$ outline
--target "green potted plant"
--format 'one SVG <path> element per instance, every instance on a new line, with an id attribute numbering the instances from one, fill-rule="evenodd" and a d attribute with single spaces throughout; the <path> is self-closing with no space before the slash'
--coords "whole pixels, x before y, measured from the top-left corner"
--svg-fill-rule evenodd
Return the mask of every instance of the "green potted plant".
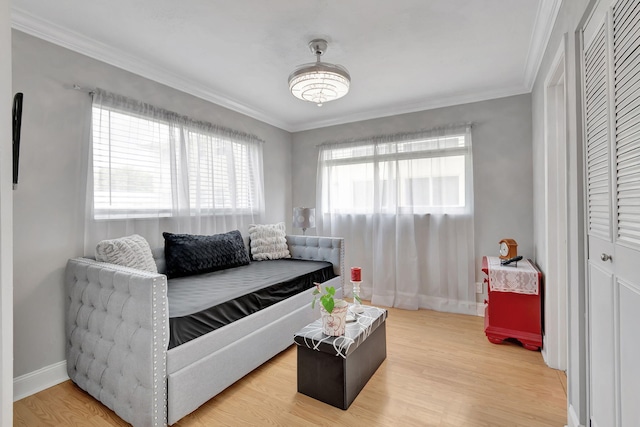
<path id="1" fill-rule="evenodd" d="M 319 298 L 322 323 L 322 330 L 324 334 L 331 336 L 339 336 L 344 334 L 346 325 L 346 316 L 348 308 L 348 303 L 342 299 L 335 297 L 336 289 L 332 286 L 326 286 L 323 291 L 320 283 L 313 283 L 317 287 L 313 292 L 314 297 L 312 303 L 312 309 L 315 308 L 316 300 Z"/>

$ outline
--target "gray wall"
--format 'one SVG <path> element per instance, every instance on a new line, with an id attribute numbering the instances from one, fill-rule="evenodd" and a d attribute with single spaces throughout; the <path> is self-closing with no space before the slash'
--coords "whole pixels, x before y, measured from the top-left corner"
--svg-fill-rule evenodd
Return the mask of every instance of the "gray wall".
<path id="1" fill-rule="evenodd" d="M 477 270 L 476 281 L 482 281 L 480 269 L 482 255 L 497 255 L 499 239 L 512 236 L 518 243 L 518 253 L 527 257 L 533 257 L 533 206 L 531 129 L 531 98 L 529 94 L 515 96 L 370 120 L 301 132 L 293 134 L 293 206 L 315 206 L 318 144 L 374 135 L 414 131 L 442 126 L 454 123 L 473 122 L 472 137 L 473 142 L 475 249 Z"/>
<path id="2" fill-rule="evenodd" d="M 292 134 L 234 112 L 17 31 L 13 31 L 13 90 L 25 92 L 20 188 L 14 193 L 15 273 L 14 315 L 15 339 L 15 376 L 19 376 L 64 360 L 64 292 L 62 280 L 66 259 L 82 254 L 83 238 L 84 178 L 81 169 L 86 117 L 90 102 L 86 94 L 67 89 L 73 83 L 89 87 L 97 86 L 200 119 L 257 135 L 266 141 L 264 153 L 265 170 L 266 222 L 284 221 L 290 230 L 291 206 L 315 206 L 317 144 L 371 135 L 407 132 L 461 122 L 473 122 L 474 189 L 475 199 L 475 241 L 477 280 L 483 278 L 479 271 L 482 255 L 495 255 L 499 238 L 512 237 L 518 241 L 520 254 L 533 257 L 533 203 L 531 133 L 531 96 L 522 95 L 371 120 Z"/>
<path id="3" fill-rule="evenodd" d="M 536 259 L 544 273 L 548 242 L 545 235 L 545 212 L 544 103 L 545 81 L 552 68 L 554 59 L 562 43 L 566 40 L 565 63 L 565 80 L 567 103 L 567 135 L 568 223 L 569 280 L 568 287 L 568 403 L 571 412 L 568 417 L 576 417 L 579 424 L 588 425 L 586 402 L 587 385 L 586 380 L 587 366 L 585 356 L 586 352 L 584 306 L 585 301 L 584 288 L 584 211 L 582 166 L 583 160 L 579 102 L 580 82 L 578 78 L 580 72 L 577 43 L 578 39 L 576 32 L 587 8 L 589 0 L 563 1 L 541 65 L 538 72 L 532 94 L 534 181 L 534 250 Z M 571 418 L 568 425 L 572 425 Z"/>
<path id="4" fill-rule="evenodd" d="M 84 226 L 84 177 L 81 170 L 81 157 L 84 150 L 87 112 L 90 107 L 90 99 L 87 94 L 67 89 L 73 83 L 88 87 L 99 87 L 202 120 L 253 134 L 266 141 L 264 152 L 266 222 L 285 221 L 290 228 L 291 205 L 291 134 L 248 117 L 14 30 L 13 35 L 13 90 L 24 92 L 24 101 L 20 186 L 14 193 L 14 270 L 14 331 L 15 377 L 28 373 L 64 360 L 64 305 L 63 272 L 68 258 L 82 255 Z"/>
<path id="5" fill-rule="evenodd" d="M 12 379 L 13 357 L 13 325 L 12 240 L 12 203 L 11 176 L 12 172 L 11 105 L 10 101 L 12 92 L 11 81 L 11 59 L 9 54 L 11 45 L 10 14 L 10 2 L 6 0 L 0 0 L 0 54 L 2 58 L 0 62 L 0 116 L 0 171 L 0 426 L 10 426 L 13 421 L 13 383 Z"/>

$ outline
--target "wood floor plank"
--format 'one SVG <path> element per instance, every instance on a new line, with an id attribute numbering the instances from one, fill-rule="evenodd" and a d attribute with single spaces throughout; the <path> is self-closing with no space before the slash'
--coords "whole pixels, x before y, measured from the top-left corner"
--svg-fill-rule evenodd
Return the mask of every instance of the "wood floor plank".
<path id="1" fill-rule="evenodd" d="M 567 379 L 566 372 L 564 371 L 556 371 L 560 380 L 562 384 L 565 395 L 567 395 Z"/>
<path id="2" fill-rule="evenodd" d="M 312 425 L 387 426 L 392 425 L 457 427 L 480 426 L 562 426 L 566 424 L 566 378 L 562 372 L 549 369 L 538 352 L 527 351 L 514 341 L 498 345 L 489 343 L 483 332 L 483 318 L 424 310 L 412 311 L 390 309 L 387 324 L 387 358 L 364 388 L 348 410 L 344 411 L 297 393 L 296 372 L 297 366 L 296 349 L 293 345 L 174 425 L 180 427 L 229 426 L 248 425 L 301 426 Z M 128 426 L 117 415 L 68 381 L 14 403 L 14 426 Z"/>

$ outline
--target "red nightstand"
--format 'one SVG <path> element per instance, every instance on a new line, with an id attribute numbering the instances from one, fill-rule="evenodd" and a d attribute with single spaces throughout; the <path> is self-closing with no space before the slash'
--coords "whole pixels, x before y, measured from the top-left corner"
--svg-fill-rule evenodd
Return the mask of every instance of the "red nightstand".
<path id="1" fill-rule="evenodd" d="M 526 349 L 536 351 L 542 347 L 542 298 L 543 292 L 541 280 L 541 273 L 530 260 L 519 261 L 517 267 L 499 267 L 499 258 L 484 256 L 482 262 L 482 270 L 488 277 L 483 280 L 488 284 L 488 299 L 485 311 L 485 334 L 490 342 L 498 344 L 509 337 L 519 340 Z M 505 282 L 512 279 L 516 282 L 528 280 L 528 289 L 519 289 L 515 285 L 512 291 L 506 290 L 513 284 Z M 508 274 L 497 274 L 499 268 L 509 268 Z M 492 278 L 501 283 L 491 283 Z M 533 271 L 537 279 L 531 279 Z M 538 287 L 534 294 L 533 287 Z M 491 269 L 495 269 L 492 274 Z"/>

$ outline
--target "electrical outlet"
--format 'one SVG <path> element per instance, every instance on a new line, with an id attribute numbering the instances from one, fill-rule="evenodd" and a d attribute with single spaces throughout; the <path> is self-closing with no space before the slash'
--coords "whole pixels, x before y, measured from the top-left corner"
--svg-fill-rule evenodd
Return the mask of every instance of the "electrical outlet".
<path id="1" fill-rule="evenodd" d="M 478 294 L 482 294 L 483 292 L 483 283 L 481 282 L 476 282 L 476 293 Z"/>

